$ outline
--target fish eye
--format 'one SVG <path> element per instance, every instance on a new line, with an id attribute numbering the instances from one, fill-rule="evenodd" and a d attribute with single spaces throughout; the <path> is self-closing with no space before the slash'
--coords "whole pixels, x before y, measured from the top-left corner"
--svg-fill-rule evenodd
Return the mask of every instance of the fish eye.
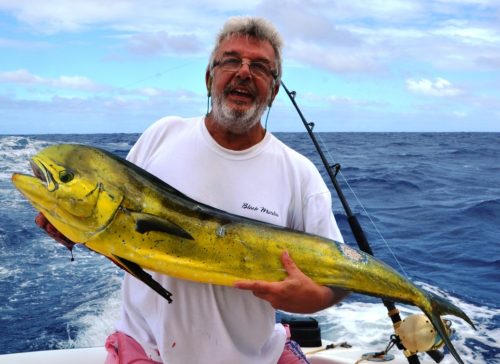
<path id="1" fill-rule="evenodd" d="M 59 172 L 59 178 L 62 183 L 67 183 L 74 179 L 74 175 L 71 171 L 67 170 L 63 170 Z"/>

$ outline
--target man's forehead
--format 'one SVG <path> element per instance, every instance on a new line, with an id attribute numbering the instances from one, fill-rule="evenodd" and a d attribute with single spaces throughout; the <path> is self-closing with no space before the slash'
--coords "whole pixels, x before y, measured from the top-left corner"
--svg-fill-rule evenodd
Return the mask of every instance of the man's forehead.
<path id="1" fill-rule="evenodd" d="M 232 35 L 225 39 L 221 42 L 218 48 L 219 55 L 226 53 L 244 54 L 249 53 L 254 54 L 257 56 L 267 58 L 272 61 L 275 57 L 275 53 L 273 48 L 270 42 L 266 40 L 262 40 L 252 36 L 238 35 Z"/>

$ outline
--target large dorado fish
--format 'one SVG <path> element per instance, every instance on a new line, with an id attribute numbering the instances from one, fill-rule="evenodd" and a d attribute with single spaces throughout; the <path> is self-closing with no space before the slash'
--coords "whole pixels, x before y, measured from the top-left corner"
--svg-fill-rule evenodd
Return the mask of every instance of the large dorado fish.
<path id="1" fill-rule="evenodd" d="M 82 145 L 52 145 L 39 152 L 31 161 L 34 177 L 15 173 L 12 180 L 17 189 L 61 232 L 71 240 L 107 257 L 149 286 L 171 302 L 171 294 L 142 269 L 147 269 L 175 277 L 206 283 L 230 286 L 241 280 L 255 280 L 278 281 L 284 279 L 286 274 L 280 260 L 281 253 L 286 249 L 301 270 L 319 284 L 336 286 L 352 291 L 415 305 L 422 309 L 431 321 L 458 362 L 463 363 L 451 342 L 440 316 L 446 314 L 453 314 L 474 325 L 463 311 L 446 300 L 417 287 L 388 266 L 368 255 L 340 243 L 317 236 L 272 225 L 227 213 L 194 201 L 142 169 L 106 151 Z"/>

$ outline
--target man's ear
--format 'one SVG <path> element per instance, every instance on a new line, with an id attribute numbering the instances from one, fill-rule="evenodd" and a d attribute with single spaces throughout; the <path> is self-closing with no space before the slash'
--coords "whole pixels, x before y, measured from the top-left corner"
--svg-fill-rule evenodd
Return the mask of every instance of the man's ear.
<path id="1" fill-rule="evenodd" d="M 207 96 L 210 97 L 211 95 L 211 90 L 212 82 L 213 78 L 211 73 L 210 70 L 207 69 L 206 74 L 206 78 Z"/>
<path id="2" fill-rule="evenodd" d="M 274 79 L 271 85 L 271 89 L 272 95 L 268 105 L 268 107 L 271 107 L 274 100 L 278 93 L 280 87 L 280 83 L 275 81 Z"/>

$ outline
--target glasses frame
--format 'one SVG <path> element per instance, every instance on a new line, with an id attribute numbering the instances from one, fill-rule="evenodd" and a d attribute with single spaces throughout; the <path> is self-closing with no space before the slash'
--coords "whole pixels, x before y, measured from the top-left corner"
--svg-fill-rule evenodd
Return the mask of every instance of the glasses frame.
<path id="1" fill-rule="evenodd" d="M 276 69 L 273 69 L 268 63 L 260 61 L 254 61 L 247 59 L 242 58 L 235 56 L 227 56 L 213 62 L 212 69 L 219 66 L 221 70 L 227 72 L 233 72 L 235 73 L 239 71 L 243 65 L 247 65 L 252 76 L 259 78 L 267 77 L 271 77 L 272 79 L 276 80 L 278 76 Z M 259 65 L 269 70 L 262 73 L 259 71 L 256 73 L 254 65 Z"/>

